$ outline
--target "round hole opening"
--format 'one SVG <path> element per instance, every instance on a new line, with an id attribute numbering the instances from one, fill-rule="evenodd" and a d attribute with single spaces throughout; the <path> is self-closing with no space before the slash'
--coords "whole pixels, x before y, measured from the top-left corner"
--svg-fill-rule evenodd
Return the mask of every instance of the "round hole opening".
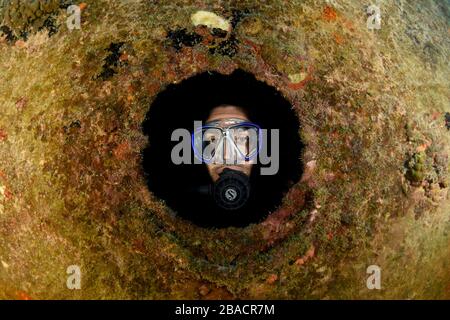
<path id="1" fill-rule="evenodd" d="M 143 131 L 148 136 L 149 144 L 143 151 L 143 166 L 149 190 L 157 197 L 163 200 L 179 216 L 201 227 L 220 228 L 232 226 L 241 227 L 261 221 L 281 204 L 284 194 L 300 179 L 302 172 L 301 156 L 303 147 L 299 133 L 300 124 L 296 114 L 291 105 L 276 89 L 257 79 L 251 74 L 237 69 L 231 75 L 209 72 L 196 75 L 177 84 L 172 84 L 159 93 L 151 105 L 143 125 Z M 261 153 L 256 156 L 247 177 L 250 188 L 248 199 L 243 206 L 232 210 L 227 210 L 218 205 L 213 190 L 218 191 L 217 183 L 207 165 L 196 159 L 192 141 L 184 141 L 183 137 L 173 132 L 195 132 L 195 121 L 200 121 L 203 126 L 213 110 L 220 106 L 226 109 L 230 106 L 238 107 L 240 111 L 244 112 L 248 121 L 259 126 L 265 133 L 265 159 Z M 172 154 L 185 155 L 184 151 L 191 161 L 188 163 L 176 164 Z M 221 189 L 225 197 L 231 199 L 236 196 L 236 192 L 228 190 L 226 187 Z M 184 147 L 183 151 L 174 153 L 175 146 Z M 278 134 L 278 138 L 271 137 Z"/>

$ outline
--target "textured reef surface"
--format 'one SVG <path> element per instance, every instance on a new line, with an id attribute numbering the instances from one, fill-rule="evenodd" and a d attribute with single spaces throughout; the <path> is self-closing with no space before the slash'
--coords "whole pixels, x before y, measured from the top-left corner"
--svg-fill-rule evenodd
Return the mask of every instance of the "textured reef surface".
<path id="1" fill-rule="evenodd" d="M 415 299 L 450 299 L 450 203 L 449 192 L 450 4 L 446 1 L 273 0 L 269 1 L 139 0 L 41 1 L 0 0 L 0 298 L 19 299 L 167 299 L 267 298 L 288 299 Z M 301 124 L 299 135 L 305 144 L 303 178 L 285 195 L 282 205 L 263 221 L 241 228 L 205 229 L 181 218 L 148 190 L 140 161 L 148 139 L 140 128 L 155 96 L 169 85 L 207 71 L 229 74 L 238 68 L 255 75 L 257 79 L 277 88 L 293 106 Z M 366 268 L 378 264 L 382 273 L 382 290 L 368 290 Z M 66 269 L 73 264 L 81 267 L 82 290 L 68 290 Z M 67 29 L 67 6 L 78 4 L 81 10 L 81 29 Z M 368 8 L 372 3 L 381 9 L 381 28 L 368 29 Z"/>

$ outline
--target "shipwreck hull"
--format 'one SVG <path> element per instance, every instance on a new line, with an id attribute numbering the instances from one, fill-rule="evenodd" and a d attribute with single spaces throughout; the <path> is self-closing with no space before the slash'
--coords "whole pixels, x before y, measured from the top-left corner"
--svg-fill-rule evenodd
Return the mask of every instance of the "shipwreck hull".
<path id="1" fill-rule="evenodd" d="M 226 298 L 276 299 L 329 298 L 450 298 L 449 179 L 449 134 L 445 114 L 449 111 L 449 5 L 437 0 L 418 5 L 403 1 L 381 2 L 381 29 L 368 29 L 367 7 L 356 1 L 270 1 L 114 1 L 100 0 L 81 5 L 81 29 L 69 30 L 66 25 L 68 0 L 30 8 L 20 0 L 0 2 L 0 298 L 74 299 L 109 298 L 159 299 L 174 298 L 203 299 Z M 206 72 L 229 75 L 240 69 L 279 91 L 292 107 L 299 120 L 298 136 L 305 145 L 302 156 L 303 176 L 288 190 L 279 207 L 261 221 L 239 228 L 203 228 L 180 216 L 149 190 L 142 165 L 142 153 L 149 140 L 141 128 L 154 100 L 169 86 Z M 229 30 L 193 24 L 192 15 L 200 10 L 212 12 L 229 22 Z M 82 290 L 68 290 L 66 269 L 73 264 L 81 267 Z M 369 290 L 366 285 L 368 266 L 379 266 L 382 273 L 381 290 Z"/>

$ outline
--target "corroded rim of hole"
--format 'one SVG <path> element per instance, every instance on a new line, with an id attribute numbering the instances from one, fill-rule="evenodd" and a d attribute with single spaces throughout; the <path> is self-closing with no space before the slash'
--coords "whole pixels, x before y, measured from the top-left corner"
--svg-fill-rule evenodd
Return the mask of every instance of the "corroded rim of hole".
<path id="1" fill-rule="evenodd" d="M 303 229 L 307 223 L 309 214 L 314 205 L 312 188 L 308 184 L 304 173 L 302 179 L 289 189 L 278 209 L 270 213 L 263 221 L 249 225 L 243 228 L 207 229 L 196 225 L 189 221 L 170 214 L 171 208 L 163 205 L 156 211 L 156 215 L 161 219 L 163 224 L 181 240 L 186 248 L 191 250 L 197 256 L 205 256 L 203 243 L 198 241 L 199 237 L 205 242 L 213 242 L 222 240 L 245 244 L 240 247 L 232 247 L 237 255 L 245 255 L 266 250 L 299 229 Z M 291 105 L 297 117 L 299 117 L 298 107 L 295 103 L 295 95 L 283 79 L 276 81 L 274 77 L 267 77 L 263 74 L 240 68 L 246 72 L 253 75 L 257 80 L 275 88 Z M 223 75 L 229 75 L 238 68 L 236 65 L 226 71 L 222 70 L 207 70 L 205 71 L 217 72 Z M 202 72 L 198 71 L 173 82 L 178 83 Z M 154 98 L 164 88 L 160 86 L 159 90 L 155 90 Z M 243 235 L 248 236 L 243 242 Z M 155 196 L 154 201 L 159 200 Z"/>

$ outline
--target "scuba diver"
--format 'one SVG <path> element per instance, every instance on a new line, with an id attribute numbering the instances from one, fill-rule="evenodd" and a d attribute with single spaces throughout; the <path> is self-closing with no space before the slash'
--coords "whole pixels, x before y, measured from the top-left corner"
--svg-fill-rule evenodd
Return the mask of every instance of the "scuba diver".
<path id="1" fill-rule="evenodd" d="M 270 87 L 241 71 L 237 71 L 228 76 L 213 73 L 200 74 L 177 85 L 172 85 L 158 95 L 151 107 L 143 126 L 143 133 L 149 137 L 148 147 L 143 151 L 143 166 L 149 190 L 164 202 L 170 214 L 207 228 L 242 227 L 259 222 L 279 206 L 285 193 L 301 177 L 302 169 L 300 157 L 302 146 L 298 133 L 299 124 L 291 106 L 275 88 Z"/>
<path id="2" fill-rule="evenodd" d="M 212 109 L 204 125 L 192 132 L 192 146 L 195 156 L 205 164 L 213 184 L 198 188 L 200 192 L 213 197 L 215 203 L 220 210 L 234 211 L 245 207 L 250 198 L 251 191 L 250 178 L 253 166 L 261 147 L 261 140 L 262 130 L 257 124 L 250 122 L 246 113 L 242 108 L 231 105 L 221 105 Z"/>

